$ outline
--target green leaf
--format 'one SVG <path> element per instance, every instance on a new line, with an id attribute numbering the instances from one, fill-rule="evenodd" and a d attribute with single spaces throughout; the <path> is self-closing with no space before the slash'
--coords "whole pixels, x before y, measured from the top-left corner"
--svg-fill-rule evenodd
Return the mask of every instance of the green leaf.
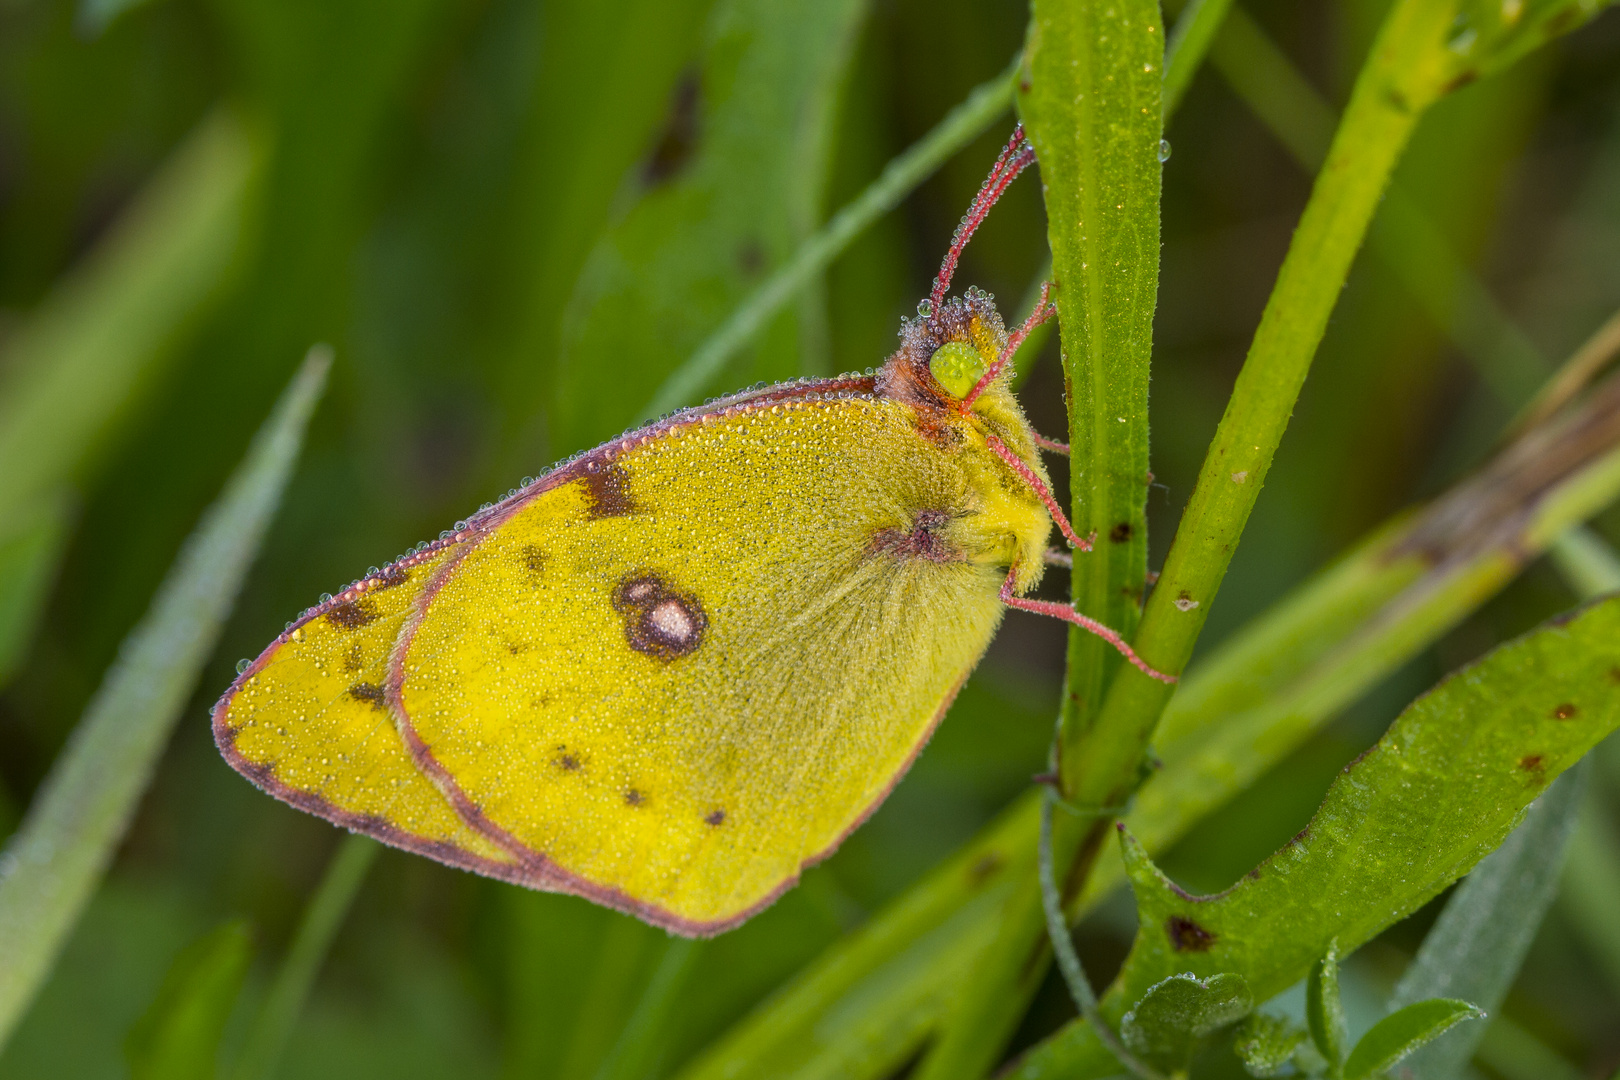
<path id="1" fill-rule="evenodd" d="M 697 142 L 672 176 L 649 188 L 626 216 L 599 243 L 586 264 L 565 316 L 554 419 L 556 450 L 566 452 L 596 443 L 629 425 L 666 375 L 745 297 L 762 276 L 781 264 L 819 223 L 837 105 L 865 7 L 863 0 L 767 2 L 763 0 L 720 0 L 713 11 L 695 92 Z M 769 324 L 743 371 L 734 367 L 727 382 L 779 381 L 820 367 L 813 345 L 819 312 L 803 307 Z"/>
<path id="2" fill-rule="evenodd" d="M 1147 860 L 1139 845 L 1127 837 L 1125 853 L 1138 901 L 1141 929 L 1116 991 L 1125 998 L 1176 970 L 1234 971 L 1248 978 L 1257 996 L 1270 997 L 1302 976 L 1336 939 L 1340 950 L 1352 949 L 1423 904 L 1500 844 L 1536 795 L 1620 723 L 1620 680 L 1614 676 L 1613 641 L 1620 637 L 1620 598 L 1604 600 L 1505 644 L 1445 680 L 1406 709 L 1381 740 L 1335 781 L 1310 825 L 1292 842 L 1220 896 L 1196 901 L 1177 891 Z M 1290 927 L 1287 936 L 1263 931 L 1277 925 Z"/>
<path id="3" fill-rule="evenodd" d="M 1328 1063 L 1330 1072 L 1336 1075 L 1344 1060 L 1344 1047 L 1346 1035 L 1346 1023 L 1340 998 L 1337 944 L 1329 943 L 1327 953 L 1313 965 L 1307 984 L 1306 1014 L 1309 1032 L 1316 1049 Z"/>
<path id="4" fill-rule="evenodd" d="M 1345 1080 L 1361 1080 L 1381 1073 L 1457 1024 L 1469 1019 L 1483 1019 L 1485 1014 L 1473 1004 L 1460 1000 L 1435 998 L 1411 1004 L 1381 1019 L 1359 1041 L 1345 1062 L 1343 1074 Z"/>
<path id="5" fill-rule="evenodd" d="M 0 533 L 5 533 L 36 499 L 53 497 L 91 463 L 115 419 L 176 353 L 180 336 L 218 291 L 243 243 L 244 217 L 257 158 L 251 141 L 231 112 L 219 110 L 203 121 L 121 217 L 112 231 L 4 344 L 0 359 L 0 490 Z"/>
<path id="6" fill-rule="evenodd" d="M 1173 972 L 1234 972 L 1246 977 L 1257 999 L 1269 998 L 1303 977 L 1336 939 L 1341 949 L 1355 948 L 1422 905 L 1502 843 L 1533 798 L 1620 723 L 1620 679 L 1614 675 L 1613 641 L 1620 637 L 1620 598 L 1611 598 L 1553 622 L 1499 648 L 1445 680 L 1407 708 L 1383 738 L 1333 783 L 1319 812 L 1297 838 L 1224 893 L 1206 898 L 1190 897 L 1159 873 L 1135 838 L 1123 833 L 1123 854 L 1140 910 L 1138 937 L 1118 980 L 1103 1000 L 1104 1015 L 1120 1015 L 1130 1000 Z M 1022 1075 L 1038 1075 L 1056 1059 L 1076 1077 L 1103 1076 L 1109 1059 L 1088 1029 L 1074 1024 L 1031 1055 Z"/>
<path id="7" fill-rule="evenodd" d="M 1263 1078 L 1280 1076 L 1289 1068 L 1296 1051 L 1307 1037 L 1307 1032 L 1286 1018 L 1255 1011 L 1244 1019 L 1235 1033 L 1233 1049 L 1250 1075 Z"/>
<path id="8" fill-rule="evenodd" d="M 1552 40 L 1581 26 L 1612 4 L 1615 0 L 1531 0 L 1527 3 L 1504 4 L 1496 0 L 1466 0 L 1448 43 L 1456 56 L 1457 71 L 1450 85 L 1456 86 L 1499 71 Z"/>
<path id="9" fill-rule="evenodd" d="M 1149 467 L 1148 385 L 1158 284 L 1164 30 L 1155 0 L 1074 3 L 1038 0 L 1033 6 L 1019 108 L 1041 167 L 1069 409 L 1072 521 L 1078 533 L 1110 538 L 1073 565 L 1070 590 L 1077 609 L 1130 637 L 1136 624 L 1146 571 L 1146 507 Z M 1133 784 L 1148 732 L 1112 732 L 1095 747 L 1084 740 L 1110 674 L 1122 663 L 1118 653 L 1095 636 L 1077 630 L 1070 634 L 1060 759 L 1066 795 L 1084 805 L 1110 805 Z M 1088 788 L 1079 788 L 1083 760 Z"/>
<path id="10" fill-rule="evenodd" d="M 0 987 L 0 1046 L 6 1040 L 42 982 L 121 839 L 158 758 L 193 689 L 198 672 L 212 650 L 297 459 L 308 420 L 323 390 L 331 358 L 329 350 L 314 348 L 223 491 L 187 541 L 140 623 L 132 630 L 69 741 L 42 784 L 23 823 L 0 858 Z"/>
<path id="11" fill-rule="evenodd" d="M 1150 1061 L 1170 1069 L 1185 1068 L 1199 1039 L 1242 1019 L 1254 1009 L 1254 999 L 1244 978 L 1231 973 L 1220 973 L 1202 980 L 1190 974 L 1174 975 L 1151 987 L 1146 994 L 1120 1021 L 1120 1034 L 1129 1048 Z"/>
<path id="12" fill-rule="evenodd" d="M 131 1030 L 125 1045 L 132 1080 L 214 1080 L 217 1070 L 220 1041 L 239 994 L 252 954 L 251 934 L 246 920 L 230 920 L 180 951 L 146 1013 Z"/>
<path id="13" fill-rule="evenodd" d="M 1522 822 L 1498 849 L 1481 861 L 1450 899 L 1392 994 L 1391 1010 L 1440 996 L 1465 998 L 1485 1012 L 1494 1013 L 1505 998 L 1547 910 L 1558 891 L 1559 874 L 1583 798 L 1585 761 L 1556 781 L 1530 808 Z M 1486 1028 L 1475 1024 L 1431 1045 L 1402 1064 L 1398 1074 L 1407 1080 L 1447 1080 L 1462 1073 Z"/>

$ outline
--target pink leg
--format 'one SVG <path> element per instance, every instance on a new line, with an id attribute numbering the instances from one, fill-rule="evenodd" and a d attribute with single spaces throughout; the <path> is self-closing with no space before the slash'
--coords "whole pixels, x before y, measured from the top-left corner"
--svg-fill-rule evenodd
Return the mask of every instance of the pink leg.
<path id="1" fill-rule="evenodd" d="M 1118 633 L 1103 624 L 1078 613 L 1066 604 L 1020 598 L 1013 592 L 1016 572 L 1014 566 L 1000 591 L 1000 599 L 1010 607 L 1057 618 L 1077 626 L 1107 641 L 1131 663 L 1149 677 L 1168 684 L 1174 684 L 1178 681 L 1176 676 L 1164 674 L 1151 667 L 1137 655 Z"/>
<path id="2" fill-rule="evenodd" d="M 1093 550 L 1090 539 L 1082 539 L 1077 535 L 1047 486 L 1031 469 L 996 436 L 986 434 L 987 445 L 1025 480 L 1045 506 L 1053 520 L 1073 548 L 1085 552 Z"/>
<path id="3" fill-rule="evenodd" d="M 944 299 L 961 254 L 974 233 L 1012 181 L 1035 160 L 1033 149 L 1025 139 L 1023 127 L 1019 124 L 997 160 L 955 233 L 930 295 L 931 304 L 936 312 Z"/>
<path id="4" fill-rule="evenodd" d="M 973 403 L 1001 372 L 1012 359 L 1023 342 L 1033 330 L 1055 314 L 1055 306 L 1049 301 L 1053 283 L 1045 282 L 1042 287 L 1041 296 L 1035 308 L 1021 326 L 1011 334 L 997 358 L 962 401 L 962 409 L 970 409 Z"/>
<path id="5" fill-rule="evenodd" d="M 1066 456 L 1070 455 L 1070 445 L 1046 438 L 1038 433 L 1032 433 L 1035 443 L 1043 449 Z"/>

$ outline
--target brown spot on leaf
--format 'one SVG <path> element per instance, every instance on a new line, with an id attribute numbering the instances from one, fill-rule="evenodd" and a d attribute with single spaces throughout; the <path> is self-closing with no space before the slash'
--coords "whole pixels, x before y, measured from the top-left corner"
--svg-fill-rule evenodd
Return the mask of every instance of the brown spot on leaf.
<path id="1" fill-rule="evenodd" d="M 379 617 L 374 604 L 367 600 L 355 600 L 338 603 L 325 612 L 324 617 L 331 624 L 341 629 L 352 630 L 362 628 Z"/>
<path id="2" fill-rule="evenodd" d="M 633 788 L 626 791 L 624 795 L 624 801 L 628 806 L 637 807 L 643 805 L 645 798 L 642 793 Z"/>
<path id="3" fill-rule="evenodd" d="M 1523 756 L 1518 762 L 1518 766 L 1521 770 L 1533 772 L 1539 772 L 1543 769 L 1544 761 L 1543 755 L 1537 754 Z"/>
<path id="4" fill-rule="evenodd" d="M 1116 524 L 1108 533 L 1110 541 L 1117 544 L 1128 542 L 1133 535 L 1133 529 L 1129 521 Z"/>
<path id="5" fill-rule="evenodd" d="M 756 277 L 764 270 L 766 258 L 764 250 L 757 241 L 748 241 L 740 246 L 737 253 L 738 265 L 743 274 L 749 277 Z"/>
<path id="6" fill-rule="evenodd" d="M 1005 865 L 1006 859 L 1001 853 L 994 851 L 987 851 L 979 856 L 968 868 L 967 875 L 970 884 L 976 887 L 983 884 Z"/>
<path id="7" fill-rule="evenodd" d="M 616 464 L 604 466 L 594 462 L 588 465 L 581 481 L 585 489 L 588 516 L 594 520 L 612 517 L 629 516 L 637 511 L 631 495 L 629 473 L 621 466 Z"/>
<path id="8" fill-rule="evenodd" d="M 624 578 L 615 589 L 612 598 L 613 608 L 625 616 L 625 636 L 632 648 L 660 660 L 671 661 L 695 651 L 701 644 L 708 626 L 707 616 L 696 596 L 678 591 L 656 573 L 638 573 Z"/>
<path id="9" fill-rule="evenodd" d="M 358 682 L 348 688 L 347 693 L 354 699 L 366 702 L 375 708 L 381 709 L 386 707 L 385 693 L 382 687 L 374 683 Z"/>
<path id="10" fill-rule="evenodd" d="M 697 145 L 700 82 L 696 71 L 687 71 L 675 87 L 665 125 L 652 152 L 642 169 L 644 181 L 650 186 L 666 183 L 680 173 L 691 159 Z"/>
<path id="11" fill-rule="evenodd" d="M 1216 934 L 1204 928 L 1192 920 L 1180 915 L 1171 915 L 1166 924 L 1166 931 L 1173 948 L 1176 952 L 1206 952 L 1212 947 L 1217 938 Z"/>
<path id="12" fill-rule="evenodd" d="M 711 826 L 717 827 L 724 823 L 726 816 L 724 809 L 716 809 L 705 816 L 703 820 Z"/>
<path id="13" fill-rule="evenodd" d="M 1576 717 L 1578 713 L 1577 707 L 1572 703 L 1565 702 L 1558 705 L 1553 709 L 1552 714 L 1553 718 L 1559 720 L 1567 720 Z"/>

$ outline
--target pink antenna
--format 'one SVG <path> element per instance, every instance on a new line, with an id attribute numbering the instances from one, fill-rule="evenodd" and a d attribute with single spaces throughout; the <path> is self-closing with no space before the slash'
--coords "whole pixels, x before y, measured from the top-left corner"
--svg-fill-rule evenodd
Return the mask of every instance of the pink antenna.
<path id="1" fill-rule="evenodd" d="M 1023 126 L 1019 124 L 1001 153 L 955 232 L 952 242 L 943 262 L 930 296 L 932 308 L 937 311 L 947 293 L 961 254 L 976 230 L 1014 179 L 1036 159 L 1033 148 L 1025 139 Z"/>

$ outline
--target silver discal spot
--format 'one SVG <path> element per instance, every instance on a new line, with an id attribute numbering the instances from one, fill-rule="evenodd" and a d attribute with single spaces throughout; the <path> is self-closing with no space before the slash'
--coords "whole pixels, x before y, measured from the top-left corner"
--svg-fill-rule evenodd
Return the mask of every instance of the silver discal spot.
<path id="1" fill-rule="evenodd" d="M 625 636 L 632 648 L 656 659 L 670 661 L 689 654 L 700 647 L 708 626 L 707 615 L 696 596 L 680 591 L 656 573 L 640 572 L 626 576 L 615 589 L 612 598 L 613 608 L 625 617 Z"/>

